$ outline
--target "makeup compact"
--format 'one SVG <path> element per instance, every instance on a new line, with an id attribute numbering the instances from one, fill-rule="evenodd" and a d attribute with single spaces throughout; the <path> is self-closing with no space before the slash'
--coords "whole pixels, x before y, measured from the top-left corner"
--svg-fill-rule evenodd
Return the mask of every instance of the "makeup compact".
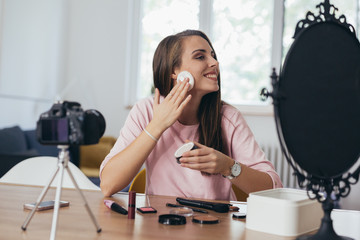
<path id="1" fill-rule="evenodd" d="M 235 213 L 231 216 L 235 219 L 245 219 L 246 217 L 246 213 L 238 212 L 236 213 Z"/>
<path id="2" fill-rule="evenodd" d="M 157 210 L 154 208 L 150 206 L 148 207 L 141 207 L 136 209 L 139 211 L 139 212 L 144 214 L 149 213 L 157 213 Z"/>
<path id="3" fill-rule="evenodd" d="M 180 163 L 179 159 L 183 156 L 181 155 L 186 152 L 191 150 L 199 148 L 192 142 L 188 142 L 177 149 L 174 155 L 178 164 L 180 164 Z"/>
<path id="4" fill-rule="evenodd" d="M 189 86 L 190 84 L 188 91 L 189 91 L 193 88 L 194 84 L 194 79 L 190 72 L 186 71 L 183 71 L 179 73 L 177 77 L 177 82 L 179 82 L 183 81 L 187 78 L 189 78 Z"/>
<path id="5" fill-rule="evenodd" d="M 157 210 L 154 208 L 150 206 L 150 202 L 149 197 L 146 193 L 146 206 L 137 208 L 137 211 L 143 214 L 153 213 L 157 213 Z"/>
<path id="6" fill-rule="evenodd" d="M 205 224 L 216 224 L 220 222 L 219 218 L 215 217 L 216 216 L 206 215 L 197 215 L 193 217 L 192 222 L 196 223 Z"/>
<path id="7" fill-rule="evenodd" d="M 167 225 L 182 225 L 186 224 L 186 218 L 183 216 L 172 214 L 164 214 L 159 216 L 159 223 Z"/>
<path id="8" fill-rule="evenodd" d="M 209 213 L 205 210 L 199 209 L 198 208 L 186 207 L 192 210 L 194 212 L 203 213 L 207 213 L 205 214 Z M 182 208 L 185 206 L 181 205 L 168 203 L 165 205 L 168 207 Z"/>
<path id="9" fill-rule="evenodd" d="M 170 210 L 170 214 L 174 214 L 186 217 L 189 217 L 193 215 L 193 210 L 187 207 L 177 207 L 179 208 L 175 208 Z"/>

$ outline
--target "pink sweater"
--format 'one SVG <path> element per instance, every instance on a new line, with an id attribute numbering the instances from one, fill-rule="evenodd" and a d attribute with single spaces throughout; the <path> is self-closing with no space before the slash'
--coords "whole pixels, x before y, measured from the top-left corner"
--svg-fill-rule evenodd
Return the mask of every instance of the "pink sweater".
<path id="1" fill-rule="evenodd" d="M 182 197 L 187 197 L 222 200 L 236 200 L 236 196 L 232 190 L 230 181 L 219 174 L 213 175 L 203 175 L 201 172 L 181 167 L 176 161 L 174 154 L 178 147 L 185 143 L 186 140 L 198 141 L 198 125 L 184 125 L 177 121 L 169 128 L 164 132 L 153 150 L 145 162 L 146 170 L 146 193 L 154 195 L 168 195 Z M 247 124 L 239 111 L 230 105 L 225 104 L 222 108 L 222 130 L 224 145 L 229 156 L 235 160 L 251 168 L 268 173 L 272 179 L 274 187 L 282 187 L 282 183 L 273 166 L 266 158 L 264 154 L 257 144 L 253 135 Z M 120 136 L 112 149 L 101 164 L 100 173 L 108 161 L 110 159 L 137 138 L 153 117 L 153 96 L 139 101 L 130 112 L 124 126 L 120 132 Z"/>

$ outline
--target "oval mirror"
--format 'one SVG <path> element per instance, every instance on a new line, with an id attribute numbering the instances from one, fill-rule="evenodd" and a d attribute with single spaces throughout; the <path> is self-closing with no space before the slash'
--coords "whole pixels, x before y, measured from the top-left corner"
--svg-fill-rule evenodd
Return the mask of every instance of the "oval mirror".
<path id="1" fill-rule="evenodd" d="M 339 24 L 329 21 L 313 24 L 298 34 L 287 55 L 280 75 L 278 91 L 284 97 L 280 99 L 277 108 L 283 137 L 288 150 L 296 163 L 309 174 L 322 178 L 330 178 L 342 175 L 356 163 L 360 154 L 360 44 L 354 34 L 347 28 Z"/>

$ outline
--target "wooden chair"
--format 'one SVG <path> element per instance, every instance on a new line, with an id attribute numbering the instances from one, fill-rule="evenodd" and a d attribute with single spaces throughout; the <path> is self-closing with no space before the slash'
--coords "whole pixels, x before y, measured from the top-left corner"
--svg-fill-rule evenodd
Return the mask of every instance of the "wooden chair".
<path id="1" fill-rule="evenodd" d="M 84 174 L 89 177 L 98 178 L 99 176 L 99 169 L 102 162 L 108 153 L 109 153 L 116 141 L 116 138 L 109 136 L 105 136 L 100 139 L 98 144 L 90 145 L 84 145 L 80 146 L 80 155 L 79 153 L 80 160 L 79 167 Z"/>
<path id="2" fill-rule="evenodd" d="M 130 186 L 129 191 L 134 191 L 138 193 L 145 193 L 146 179 L 146 169 L 144 168 L 136 175 L 132 182 Z"/>
<path id="3" fill-rule="evenodd" d="M 232 185 L 232 188 L 235 193 L 237 200 L 238 201 L 246 202 L 249 195 L 244 192 L 238 188 L 234 185 Z"/>

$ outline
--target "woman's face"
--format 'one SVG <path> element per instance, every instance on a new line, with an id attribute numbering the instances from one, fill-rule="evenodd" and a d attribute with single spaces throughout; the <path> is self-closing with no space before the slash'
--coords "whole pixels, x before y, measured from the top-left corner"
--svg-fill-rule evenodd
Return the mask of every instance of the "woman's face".
<path id="1" fill-rule="evenodd" d="M 180 67 L 175 69 L 175 71 L 173 75 L 173 79 L 176 79 L 178 74 L 182 71 L 188 71 L 193 75 L 195 84 L 191 92 L 195 92 L 204 95 L 208 93 L 218 91 L 219 87 L 218 81 L 219 67 L 218 61 L 214 58 L 215 54 L 210 46 L 206 40 L 199 36 L 191 36 L 183 39 L 182 46 L 183 51 L 181 59 L 182 59 L 182 63 Z"/>

